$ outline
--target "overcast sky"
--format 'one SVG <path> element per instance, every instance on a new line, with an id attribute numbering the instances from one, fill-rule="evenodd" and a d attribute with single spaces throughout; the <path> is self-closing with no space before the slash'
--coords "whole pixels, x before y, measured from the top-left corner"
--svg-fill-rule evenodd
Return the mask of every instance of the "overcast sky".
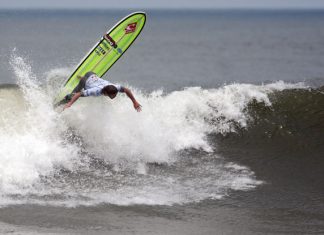
<path id="1" fill-rule="evenodd" d="M 255 8 L 271 8 L 280 9 L 293 8 L 302 9 L 306 8 L 317 9 L 324 9 L 324 0 L 0 0 L 0 8 L 4 9 L 13 8 L 62 8 L 73 9 L 77 8 L 86 9 L 92 8 L 100 9 L 123 8 L 138 8 L 136 9 L 145 8 L 191 8 L 195 9 L 202 8 Z"/>

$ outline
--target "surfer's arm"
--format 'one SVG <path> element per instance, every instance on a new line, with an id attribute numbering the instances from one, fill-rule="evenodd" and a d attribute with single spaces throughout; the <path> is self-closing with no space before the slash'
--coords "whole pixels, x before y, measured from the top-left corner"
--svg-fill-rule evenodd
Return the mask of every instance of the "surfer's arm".
<path id="1" fill-rule="evenodd" d="M 124 87 L 122 88 L 124 93 L 126 93 L 126 95 L 130 98 L 133 103 L 134 108 L 139 112 L 141 111 L 141 106 L 137 101 L 132 93 L 130 89 Z"/>
<path id="2" fill-rule="evenodd" d="M 75 93 L 70 101 L 65 105 L 63 110 L 65 110 L 67 108 L 71 107 L 74 102 L 81 96 L 81 92 L 76 92 L 78 93 Z"/>

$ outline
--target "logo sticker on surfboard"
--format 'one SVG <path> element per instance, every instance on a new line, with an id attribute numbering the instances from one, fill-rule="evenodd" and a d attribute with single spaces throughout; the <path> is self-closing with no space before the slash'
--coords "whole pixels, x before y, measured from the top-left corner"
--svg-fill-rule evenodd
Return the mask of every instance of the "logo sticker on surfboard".
<path id="1" fill-rule="evenodd" d="M 117 48 L 118 47 L 116 43 L 113 39 L 113 38 L 108 35 L 106 35 L 106 38 L 109 43 L 113 48 Z"/>
<path id="2" fill-rule="evenodd" d="M 125 29 L 125 34 L 131 33 L 135 32 L 136 28 L 137 22 L 133 23 L 128 24 L 126 28 Z"/>

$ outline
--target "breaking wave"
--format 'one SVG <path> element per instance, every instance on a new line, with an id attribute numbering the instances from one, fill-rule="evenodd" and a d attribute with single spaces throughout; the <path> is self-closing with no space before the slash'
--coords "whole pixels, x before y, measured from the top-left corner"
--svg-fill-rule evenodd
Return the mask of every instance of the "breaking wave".
<path id="1" fill-rule="evenodd" d="M 312 102 L 308 107 L 315 116 L 309 117 L 312 121 L 324 114 L 318 108 L 323 102 L 323 92 L 307 88 L 303 83 L 292 84 L 280 81 L 265 85 L 233 84 L 207 90 L 199 87 L 191 87 L 165 94 L 161 89 L 148 94 L 132 88 L 144 111 L 138 113 L 134 111 L 130 101 L 122 94 L 112 101 L 104 97 L 91 98 L 82 98 L 69 109 L 63 112 L 53 109 L 52 101 L 64 76 L 68 75 L 67 70 L 56 69 L 47 74 L 47 84 L 41 84 L 24 58 L 13 53 L 11 60 L 11 65 L 19 86 L 0 86 L 0 106 L 2 111 L 0 117 L 0 182 L 1 194 L 0 205 L 29 203 L 59 205 L 63 206 L 94 205 L 101 203 L 124 205 L 134 204 L 165 205 L 188 203 L 209 199 L 220 199 L 234 190 L 251 190 L 263 183 L 249 168 L 227 160 L 216 153 L 217 141 L 209 136 L 216 135 L 238 135 L 243 131 L 252 132 L 257 130 L 269 137 L 269 125 L 282 125 L 282 130 L 293 132 L 291 128 L 292 116 L 305 110 L 304 100 L 309 98 Z M 306 129 L 312 127 L 305 124 Z M 323 127 L 321 123 L 314 123 Z"/>

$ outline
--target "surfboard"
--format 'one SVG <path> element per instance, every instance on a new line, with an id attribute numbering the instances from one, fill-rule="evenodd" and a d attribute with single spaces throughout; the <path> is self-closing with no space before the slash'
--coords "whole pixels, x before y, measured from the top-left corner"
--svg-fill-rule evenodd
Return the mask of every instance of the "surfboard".
<path id="1" fill-rule="evenodd" d="M 126 51 L 132 44 L 141 32 L 146 22 L 146 14 L 143 12 L 134 12 L 121 20 L 101 37 L 101 38 L 81 61 L 76 68 L 64 83 L 59 93 L 54 100 L 54 107 L 67 102 L 66 97 L 71 94 L 80 81 L 78 77 L 83 76 L 88 72 L 91 71 L 97 74 L 97 76 L 102 77 L 116 62 Z"/>

